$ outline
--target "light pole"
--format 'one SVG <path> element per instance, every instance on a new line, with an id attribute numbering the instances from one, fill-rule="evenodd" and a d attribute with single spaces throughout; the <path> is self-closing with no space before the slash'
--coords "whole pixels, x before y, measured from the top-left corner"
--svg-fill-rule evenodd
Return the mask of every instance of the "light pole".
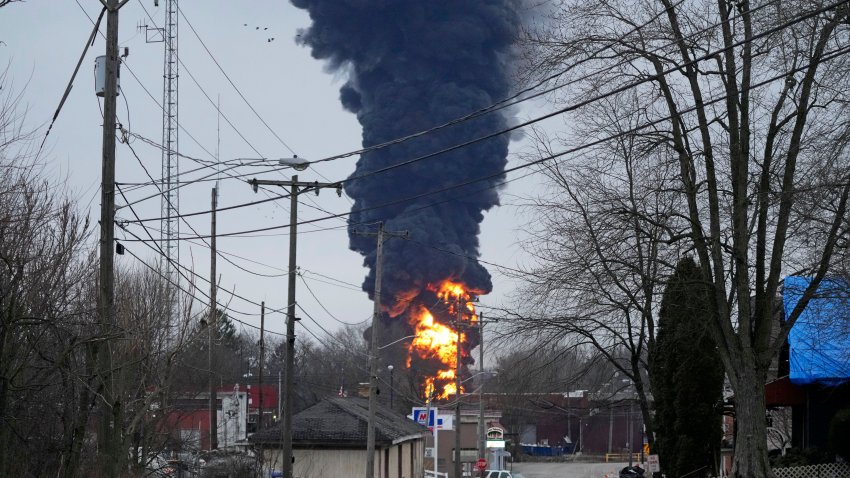
<path id="1" fill-rule="evenodd" d="M 298 320 L 295 316 L 296 269 L 297 221 L 298 194 L 305 192 L 312 191 L 318 193 L 321 188 L 335 188 L 340 197 L 342 192 L 342 183 L 298 182 L 298 176 L 294 175 L 290 181 L 267 180 L 252 179 L 248 182 L 256 193 L 260 185 L 270 185 L 290 188 L 289 268 L 288 273 L 288 286 L 285 360 L 284 367 L 284 387 L 282 439 L 282 475 L 288 478 L 292 476 L 292 406 L 294 367 L 295 322 Z M 309 162 L 303 158 L 296 157 L 279 159 L 279 164 L 293 167 L 297 170 L 304 170 L 309 166 Z"/>
<path id="2" fill-rule="evenodd" d="M 393 365 L 388 365 L 387 368 L 389 372 L 390 380 L 390 409 L 393 409 L 394 396 L 393 383 L 393 372 L 394 368 Z"/>

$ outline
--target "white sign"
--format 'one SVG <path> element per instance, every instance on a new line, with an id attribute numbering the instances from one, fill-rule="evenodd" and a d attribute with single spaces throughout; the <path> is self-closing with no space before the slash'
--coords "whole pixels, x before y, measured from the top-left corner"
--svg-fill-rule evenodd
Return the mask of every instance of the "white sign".
<path id="1" fill-rule="evenodd" d="M 660 472 L 659 459 L 659 455 L 652 454 L 647 456 L 647 471 L 650 473 Z"/>
<path id="2" fill-rule="evenodd" d="M 427 458 L 433 458 L 435 455 L 434 451 L 434 447 L 426 447 L 424 457 Z"/>

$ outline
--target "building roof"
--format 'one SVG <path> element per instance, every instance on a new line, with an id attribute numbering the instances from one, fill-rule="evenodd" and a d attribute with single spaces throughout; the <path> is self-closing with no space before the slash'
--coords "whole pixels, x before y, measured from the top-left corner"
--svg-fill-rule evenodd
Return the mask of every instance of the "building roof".
<path id="1" fill-rule="evenodd" d="M 293 446 L 333 446 L 365 448 L 367 439 L 368 407 L 368 399 L 357 397 L 348 398 L 329 398 L 293 416 Z M 375 416 L 375 434 L 376 446 L 388 445 L 422 437 L 428 434 L 427 428 L 392 410 L 377 404 Z M 249 442 L 270 445 L 281 445 L 281 423 L 279 426 L 258 432 L 249 437 Z"/>

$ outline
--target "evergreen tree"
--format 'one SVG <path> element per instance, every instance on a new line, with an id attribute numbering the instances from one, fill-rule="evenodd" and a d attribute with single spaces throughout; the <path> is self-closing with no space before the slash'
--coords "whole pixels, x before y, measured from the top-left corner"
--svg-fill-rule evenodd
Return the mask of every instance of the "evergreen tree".
<path id="1" fill-rule="evenodd" d="M 721 417 L 716 405 L 721 401 L 724 372 L 714 341 L 709 333 L 710 307 L 708 289 L 703 282 L 700 270 L 692 258 L 686 257 L 679 262 L 675 272 L 668 280 L 662 299 L 658 324 L 659 328 L 651 362 L 650 371 L 656 414 L 656 451 L 660 456 L 661 466 L 667 476 L 677 477 L 702 469 L 689 477 L 715 476 L 721 438 Z"/>

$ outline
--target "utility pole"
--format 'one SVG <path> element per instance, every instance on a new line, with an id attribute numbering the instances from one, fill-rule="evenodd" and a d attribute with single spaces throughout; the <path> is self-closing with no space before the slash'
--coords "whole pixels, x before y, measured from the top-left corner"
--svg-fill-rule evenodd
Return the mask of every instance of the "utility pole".
<path id="1" fill-rule="evenodd" d="M 380 320 L 382 270 L 382 261 L 384 234 L 384 225 L 381 221 L 378 226 L 376 257 L 376 269 L 375 288 L 373 302 L 373 312 L 371 330 L 371 347 L 369 359 L 370 371 L 368 418 L 367 436 L 366 478 L 374 478 L 375 444 L 375 414 L 377 383 L 377 361 Z"/>
<path id="2" fill-rule="evenodd" d="M 378 355 L 379 349 L 378 345 L 380 324 L 381 302 L 382 260 L 384 239 L 386 235 L 406 238 L 408 234 L 406 231 L 400 232 L 385 232 L 383 222 L 379 222 L 377 235 L 375 288 L 373 302 L 373 312 L 371 330 L 371 349 L 369 358 L 370 372 L 367 435 L 366 478 L 374 478 L 375 444 L 375 417 L 377 402 L 377 393 Z"/>
<path id="3" fill-rule="evenodd" d="M 264 430 L 264 401 L 263 374 L 265 353 L 264 336 L 265 302 L 261 301 L 261 312 L 260 339 L 259 344 L 260 348 L 259 371 L 258 370 L 259 378 L 259 403 L 258 405 L 259 411 L 257 423 L 257 431 Z M 258 461 L 258 465 L 261 471 L 263 468 L 264 453 L 261 447 L 258 454 L 257 452 Z"/>
<path id="4" fill-rule="evenodd" d="M 478 459 L 486 459 L 485 454 L 485 434 L 484 413 L 483 390 L 484 356 L 484 329 L 483 312 L 480 312 L 478 317 L 479 341 L 479 373 L 481 384 L 479 387 L 479 412 L 477 432 L 478 438 Z"/>
<path id="5" fill-rule="evenodd" d="M 339 197 L 342 192 L 342 183 L 298 182 L 298 176 L 294 175 L 290 181 L 252 179 L 248 182 L 256 193 L 260 185 L 270 185 L 290 188 L 289 262 L 288 279 L 286 350 L 284 369 L 284 380 L 283 425 L 281 429 L 283 446 L 282 455 L 282 476 L 292 478 L 293 461 L 292 454 L 292 406 L 295 352 L 295 322 L 299 319 L 295 318 L 296 303 L 295 299 L 297 268 L 296 263 L 298 194 L 305 192 L 312 191 L 318 194 L 321 188 L 335 188 Z"/>
<path id="6" fill-rule="evenodd" d="M 461 297 L 458 295 L 456 303 L 457 324 L 456 325 L 457 338 L 456 349 L 456 367 L 455 372 L 456 392 L 455 415 L 455 434 L 454 478 L 462 478 L 461 467 L 461 410 L 460 406 L 461 400 L 461 380 L 460 376 L 461 354 L 461 337 L 462 315 Z"/>
<path id="7" fill-rule="evenodd" d="M 123 446 L 123 400 L 114 388 L 113 374 L 119 372 L 118 366 L 111 362 L 110 344 L 114 342 L 114 258 L 115 166 L 115 139 L 119 60 L 118 45 L 118 10 L 129 0 L 100 0 L 107 12 L 106 57 L 102 151 L 102 181 L 101 188 L 100 249 L 98 304 L 99 327 L 102 341 L 95 350 L 97 359 L 99 386 L 103 399 L 100 430 L 98 440 L 102 456 L 102 476 L 118 476 L 120 465 L 126 458 L 126 450 Z"/>
<path id="8" fill-rule="evenodd" d="M 217 260 L 216 229 L 217 188 L 213 187 L 211 191 L 211 233 L 210 248 L 211 252 L 210 273 L 210 314 L 208 326 L 208 364 L 209 370 L 208 374 L 209 386 L 209 435 L 210 450 L 216 449 L 218 445 L 217 434 L 218 425 L 217 420 L 218 401 L 214 378 L 214 368 L 215 358 L 213 350 L 218 328 L 217 297 L 217 281 L 216 264 Z"/>
<path id="9" fill-rule="evenodd" d="M 263 372 L 265 352 L 264 339 L 264 328 L 265 306 L 265 302 L 261 301 L 261 306 L 260 344 L 259 342 L 260 349 L 259 368 L 258 375 L 259 373 L 259 403 L 258 430 L 262 430 L 264 422 L 264 392 L 263 388 L 264 380 Z"/>

